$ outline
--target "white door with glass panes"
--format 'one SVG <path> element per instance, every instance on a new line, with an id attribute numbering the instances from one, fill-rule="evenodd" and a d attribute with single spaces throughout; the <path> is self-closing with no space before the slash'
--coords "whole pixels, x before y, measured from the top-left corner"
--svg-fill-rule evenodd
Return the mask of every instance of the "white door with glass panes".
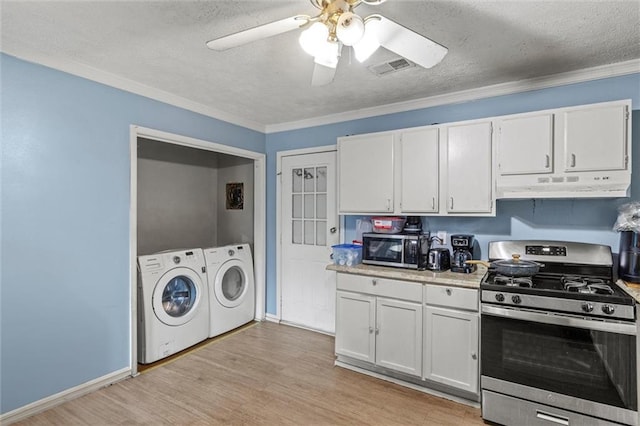
<path id="1" fill-rule="evenodd" d="M 335 329 L 335 272 L 325 270 L 330 261 L 331 246 L 339 243 L 338 220 L 336 204 L 336 151 L 309 154 L 286 156 L 282 157 L 281 170 L 281 257 L 280 261 L 281 283 L 280 317 L 282 321 L 309 328 L 332 333 Z"/>

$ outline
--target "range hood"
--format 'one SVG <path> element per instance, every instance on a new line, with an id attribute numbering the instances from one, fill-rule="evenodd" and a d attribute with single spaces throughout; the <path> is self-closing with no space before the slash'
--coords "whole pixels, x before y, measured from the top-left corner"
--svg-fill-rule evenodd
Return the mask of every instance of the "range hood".
<path id="1" fill-rule="evenodd" d="M 496 185 L 496 198 L 501 199 L 555 198 L 606 198 L 629 197 L 630 193 L 631 174 L 627 171 L 609 171 L 605 172 L 569 172 L 557 174 L 539 174 L 512 176 L 502 176 L 498 178 Z"/>

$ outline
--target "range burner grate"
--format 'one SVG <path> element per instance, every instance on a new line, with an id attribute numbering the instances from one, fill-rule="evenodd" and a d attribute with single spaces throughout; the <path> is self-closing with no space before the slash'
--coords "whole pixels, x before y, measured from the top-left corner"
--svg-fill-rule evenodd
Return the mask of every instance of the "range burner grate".
<path id="1" fill-rule="evenodd" d="M 563 276 L 561 279 L 563 286 L 566 291 L 587 294 L 614 294 L 614 290 L 610 286 L 607 281 L 599 278 L 594 278 L 570 275 L 568 276 Z"/>
<path id="2" fill-rule="evenodd" d="M 533 281 L 531 277 L 514 277 L 502 275 L 496 275 L 494 278 L 494 284 L 503 285 L 511 287 L 526 287 L 530 288 L 533 287 Z"/>

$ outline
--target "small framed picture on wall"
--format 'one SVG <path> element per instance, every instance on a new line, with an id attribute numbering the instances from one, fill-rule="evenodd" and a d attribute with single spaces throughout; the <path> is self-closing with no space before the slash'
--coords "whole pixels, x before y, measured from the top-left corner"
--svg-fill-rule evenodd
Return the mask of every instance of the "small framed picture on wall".
<path id="1" fill-rule="evenodd" d="M 226 210 L 242 210 L 244 205 L 244 198 L 243 183 L 226 183 Z"/>

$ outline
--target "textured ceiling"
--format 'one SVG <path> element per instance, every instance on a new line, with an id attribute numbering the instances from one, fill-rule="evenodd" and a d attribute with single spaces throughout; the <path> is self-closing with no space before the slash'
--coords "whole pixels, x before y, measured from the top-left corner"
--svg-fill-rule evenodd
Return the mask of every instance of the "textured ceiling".
<path id="1" fill-rule="evenodd" d="M 297 14 L 316 14 L 316 9 L 306 0 L 278 1 L 206 1 L 1 1 L 0 11 L 2 15 L 0 47 L 4 52 L 28 59 L 30 55 L 55 58 L 57 62 L 74 62 L 178 96 L 195 103 L 264 125 L 274 125 L 493 85 L 632 60 L 640 58 L 640 0 L 482 1 L 390 0 L 379 6 L 360 5 L 356 10 L 360 15 L 379 13 L 447 47 L 450 51 L 441 63 L 429 70 L 416 67 L 379 77 L 366 68 L 398 56 L 381 49 L 364 64 L 357 62 L 348 49 L 344 49 L 333 84 L 320 87 L 310 86 L 314 61 L 298 45 L 298 30 L 222 52 L 206 49 L 205 42 L 213 38 Z"/>

